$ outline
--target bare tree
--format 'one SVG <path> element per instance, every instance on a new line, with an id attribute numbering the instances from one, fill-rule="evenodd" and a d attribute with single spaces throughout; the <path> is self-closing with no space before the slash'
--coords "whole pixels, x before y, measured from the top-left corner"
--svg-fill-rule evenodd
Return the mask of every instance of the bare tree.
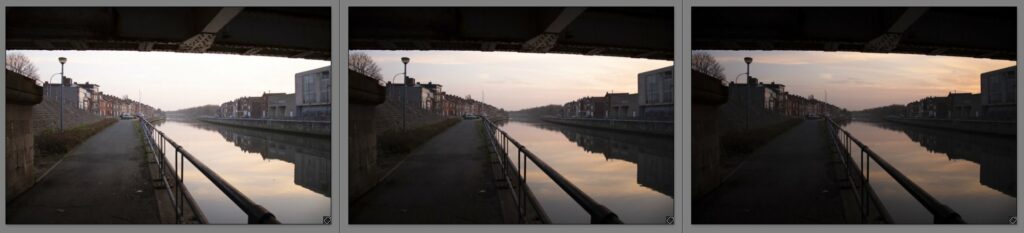
<path id="1" fill-rule="evenodd" d="M 381 69 L 370 56 L 364 53 L 360 52 L 355 52 L 350 54 L 348 64 L 348 68 L 355 71 L 378 80 L 382 80 L 383 78 L 380 73 Z"/>
<path id="2" fill-rule="evenodd" d="M 724 69 L 717 61 L 713 56 L 706 52 L 693 52 L 692 56 L 692 60 L 691 69 L 692 69 L 705 74 L 716 78 L 720 80 L 725 80 Z"/>
<path id="3" fill-rule="evenodd" d="M 7 53 L 5 61 L 5 69 L 10 70 L 14 72 L 39 81 L 39 77 L 37 68 L 26 55 L 19 53 Z"/>

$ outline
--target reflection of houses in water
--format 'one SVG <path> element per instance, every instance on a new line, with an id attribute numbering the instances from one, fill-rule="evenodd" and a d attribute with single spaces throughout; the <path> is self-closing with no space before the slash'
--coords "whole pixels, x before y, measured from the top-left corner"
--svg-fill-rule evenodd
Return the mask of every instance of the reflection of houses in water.
<path id="1" fill-rule="evenodd" d="M 259 154 L 265 159 L 275 159 L 295 164 L 294 177 L 294 183 L 325 196 L 330 196 L 330 175 L 331 169 L 330 150 L 331 145 L 328 139 L 244 128 L 201 123 L 192 124 L 199 128 L 219 132 L 225 139 L 246 152 Z"/>
<path id="2" fill-rule="evenodd" d="M 637 182 L 643 186 L 669 196 L 674 196 L 674 146 L 670 138 L 654 137 L 645 135 L 629 134 L 608 131 L 558 125 L 547 123 L 530 123 L 538 127 L 562 133 L 570 140 L 588 152 L 602 154 L 608 159 L 616 159 L 631 162 L 637 165 Z"/>
<path id="3" fill-rule="evenodd" d="M 888 123 L 880 123 L 879 127 L 905 133 L 911 140 L 918 143 L 931 152 L 941 153 L 947 155 L 949 159 L 958 159 L 971 161 L 980 165 L 980 183 L 1008 195 L 1016 197 L 1016 145 L 1015 138 L 1010 138 L 959 132 Z"/>

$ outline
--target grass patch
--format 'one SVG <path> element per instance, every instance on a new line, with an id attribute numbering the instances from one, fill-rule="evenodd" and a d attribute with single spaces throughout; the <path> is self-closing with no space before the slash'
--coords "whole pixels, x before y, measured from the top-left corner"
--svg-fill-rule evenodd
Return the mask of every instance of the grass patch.
<path id="1" fill-rule="evenodd" d="M 64 157 L 66 153 L 95 134 L 118 121 L 117 119 L 107 118 L 93 123 L 67 129 L 62 133 L 52 129 L 48 129 L 34 136 L 34 141 L 36 152 L 33 162 L 35 167 L 35 177 L 39 176 L 59 160 Z"/>
<path id="2" fill-rule="evenodd" d="M 461 121 L 461 118 L 445 119 L 439 122 L 414 129 L 404 132 L 398 129 L 389 130 L 377 135 L 378 155 L 377 166 L 384 171 L 389 170 L 405 157 L 414 149 L 423 144 L 435 136 Z"/>
<path id="3" fill-rule="evenodd" d="M 403 131 L 395 129 L 389 130 L 377 136 L 378 144 L 383 152 L 390 153 L 408 153 L 420 145 L 462 120 L 454 118 L 448 119 L 435 123 L 403 132 Z"/>
<path id="4" fill-rule="evenodd" d="M 752 152 L 780 134 L 785 132 L 802 122 L 802 119 L 790 119 L 779 123 L 756 129 L 745 131 L 735 131 L 724 134 L 721 138 L 721 145 L 723 149 L 743 153 L 750 153 Z"/>
<path id="5" fill-rule="evenodd" d="M 722 169 L 723 175 L 728 175 L 755 150 L 759 148 L 779 135 L 789 130 L 802 122 L 804 119 L 789 119 L 782 122 L 764 127 L 746 131 L 738 131 L 728 132 L 722 135 L 720 139 L 720 143 L 722 155 L 720 162 Z"/>
<path id="6" fill-rule="evenodd" d="M 60 132 L 50 129 L 44 131 L 35 137 L 35 145 L 38 152 L 42 154 L 66 153 L 76 146 L 80 144 L 95 134 L 118 121 L 117 119 L 107 118 L 96 122 L 65 130 L 64 132 Z"/>

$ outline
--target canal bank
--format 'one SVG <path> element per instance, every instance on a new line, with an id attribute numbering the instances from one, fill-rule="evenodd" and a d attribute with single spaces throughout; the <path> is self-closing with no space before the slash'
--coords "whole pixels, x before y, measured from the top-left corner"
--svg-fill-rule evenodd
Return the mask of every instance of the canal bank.
<path id="1" fill-rule="evenodd" d="M 121 120 L 85 141 L 74 149 L 29 189 L 7 204 L 7 222 L 11 224 L 47 224 L 54 223 L 77 224 L 116 224 L 120 223 L 143 224 L 174 223 L 162 221 L 155 188 L 147 168 L 145 155 L 135 127 L 136 121 Z"/>
<path id="2" fill-rule="evenodd" d="M 973 133 L 979 133 L 1006 136 L 1016 136 L 1017 132 L 1017 125 L 1015 121 L 995 121 L 973 120 L 945 119 L 906 118 L 888 117 L 884 119 L 891 122 L 909 125 L 942 129 Z"/>
<path id="3" fill-rule="evenodd" d="M 260 119 L 230 118 L 221 118 L 203 117 L 198 119 L 204 122 L 233 126 L 269 130 L 291 133 L 297 133 L 318 136 L 322 136 L 331 137 L 331 121 L 316 121 L 294 120 Z"/>
<path id="4" fill-rule="evenodd" d="M 725 177 L 720 185 L 702 198 L 694 201 L 694 224 L 730 224 L 734 223 L 751 224 L 841 224 L 862 223 L 861 214 L 856 204 L 850 204 L 857 200 L 851 198 L 852 191 L 843 178 L 844 174 L 839 158 L 830 148 L 830 142 L 822 120 L 807 120 L 786 132 L 776 137 L 760 148 L 744 161 L 730 174 Z M 870 218 L 867 223 L 884 223 L 884 219 Z"/>
<path id="5" fill-rule="evenodd" d="M 674 136 L 674 125 L 672 121 L 657 121 L 635 120 L 603 119 L 575 118 L 561 118 L 545 117 L 541 120 L 548 122 L 566 125 L 623 132 L 634 133 L 647 134 L 659 136 Z"/>
<path id="6" fill-rule="evenodd" d="M 417 148 L 389 174 L 365 194 L 352 202 L 350 206 L 350 222 L 354 224 L 448 224 L 459 223 L 482 224 L 496 224 L 507 223 L 498 193 L 499 189 L 492 175 L 490 161 L 487 156 L 484 140 L 481 136 L 480 120 L 464 120 L 436 136 Z"/>

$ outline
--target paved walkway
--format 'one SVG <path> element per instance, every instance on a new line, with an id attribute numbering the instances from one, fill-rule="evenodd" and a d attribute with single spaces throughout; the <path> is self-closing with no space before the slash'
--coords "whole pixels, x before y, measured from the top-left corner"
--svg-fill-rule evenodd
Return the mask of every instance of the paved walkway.
<path id="1" fill-rule="evenodd" d="M 48 224 L 52 223 L 97 224 L 130 223 L 135 224 L 159 224 L 159 215 L 152 185 L 149 179 L 142 146 L 133 121 L 121 120 L 86 140 L 74 149 L 41 180 L 20 196 L 7 204 L 7 224 Z"/>
<path id="2" fill-rule="evenodd" d="M 454 223 L 487 224 L 503 223 L 500 204 L 492 177 L 481 131 L 481 120 L 463 120 L 419 147 L 386 178 L 361 198 L 352 203 L 349 222 L 359 224 L 450 224 Z"/>
<path id="3" fill-rule="evenodd" d="M 695 204 L 694 223 L 713 224 L 729 224 L 733 223 L 760 224 L 845 223 L 845 217 L 842 199 L 839 194 L 839 184 L 834 179 L 834 171 L 830 163 L 833 157 L 828 150 L 826 137 L 821 120 L 808 120 L 780 135 L 756 151 L 744 162 L 721 185 Z"/>

